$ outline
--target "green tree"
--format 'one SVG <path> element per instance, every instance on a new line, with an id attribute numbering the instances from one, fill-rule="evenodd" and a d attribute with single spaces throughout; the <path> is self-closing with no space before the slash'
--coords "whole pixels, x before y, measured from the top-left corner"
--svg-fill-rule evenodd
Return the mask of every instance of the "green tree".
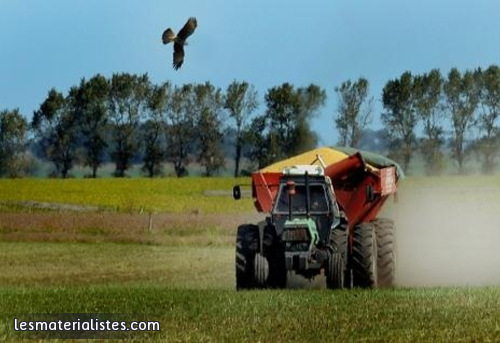
<path id="1" fill-rule="evenodd" d="M 468 136 L 469 130 L 475 125 L 475 112 L 478 106 L 480 90 L 478 79 L 480 75 L 478 72 L 466 71 L 463 76 L 456 68 L 452 68 L 449 73 L 447 79 L 444 84 L 444 91 L 446 103 L 448 109 L 451 117 L 452 127 L 452 135 L 451 139 L 452 157 L 457 161 L 458 167 L 458 172 L 462 175 L 465 171 L 465 162 L 469 152 Z"/>
<path id="2" fill-rule="evenodd" d="M 34 113 L 31 124 L 40 143 L 45 157 L 55 164 L 55 174 L 66 178 L 73 166 L 76 158 L 77 138 L 77 131 L 76 118 L 68 105 L 72 100 L 65 98 L 63 94 L 51 88 L 46 99 Z M 69 98 L 73 95 L 70 93 Z"/>
<path id="3" fill-rule="evenodd" d="M 340 87 L 334 88 L 338 96 L 338 102 L 337 115 L 335 119 L 335 124 L 340 136 L 339 143 L 342 146 L 358 147 L 362 133 L 369 123 L 373 109 L 373 105 L 374 97 L 368 98 L 369 92 L 369 83 L 367 79 L 361 78 L 354 82 L 349 80 L 342 83 Z"/>
<path id="4" fill-rule="evenodd" d="M 310 121 L 314 116 L 319 108 L 324 105 L 326 98 L 326 92 L 316 85 L 312 84 L 307 87 L 295 89 L 293 85 L 285 83 L 280 86 L 274 87 L 268 90 L 265 99 L 267 109 L 265 113 L 254 118 L 248 128 L 244 133 L 245 140 L 249 146 L 245 156 L 255 165 L 260 168 L 279 160 L 298 154 L 316 147 L 317 137 L 310 127 Z"/>
<path id="5" fill-rule="evenodd" d="M 252 85 L 244 81 L 242 82 L 233 81 L 227 88 L 225 98 L 224 108 L 228 111 L 229 115 L 235 122 L 235 131 L 236 135 L 235 142 L 235 165 L 234 176 L 237 177 L 240 175 L 240 166 L 244 141 L 244 133 L 248 128 L 250 118 L 252 114 L 258 106 L 257 93 Z"/>
<path id="6" fill-rule="evenodd" d="M 271 161 L 277 161 L 286 157 L 292 149 L 292 143 L 295 127 L 295 123 L 298 116 L 299 108 L 299 99 L 292 84 L 286 83 L 282 86 L 270 88 L 265 96 L 265 100 L 267 108 L 266 115 L 268 118 L 268 132 L 270 144 L 270 155 Z"/>
<path id="7" fill-rule="evenodd" d="M 245 154 L 249 161 L 254 164 L 253 168 L 259 169 L 263 168 L 273 162 L 270 151 L 270 137 L 268 133 L 268 118 L 264 115 L 260 115 L 253 119 L 247 129 L 244 130 L 243 135 L 243 139 L 248 145 L 248 149 Z"/>
<path id="8" fill-rule="evenodd" d="M 194 146 L 193 142 L 196 140 L 195 127 L 196 117 L 194 111 L 194 94 L 193 90 L 194 86 L 191 84 L 186 84 L 181 87 L 176 87 L 173 91 L 167 116 L 166 137 L 168 149 L 167 150 L 167 160 L 173 164 L 177 177 L 187 176 L 187 169 Z"/>
<path id="9" fill-rule="evenodd" d="M 83 141 L 84 157 L 84 165 L 91 168 L 91 178 L 97 177 L 97 171 L 104 161 L 105 156 L 105 151 L 108 145 L 107 142 L 106 132 L 108 128 L 109 115 L 108 114 L 108 103 L 110 92 L 110 82 L 103 76 L 98 74 L 88 80 L 82 79 L 78 88 L 74 88 L 74 95 L 73 108 L 76 113 L 77 121 Z"/>
<path id="10" fill-rule="evenodd" d="M 414 107 L 413 96 L 413 78 L 410 72 L 406 72 L 398 79 L 392 80 L 386 83 L 383 90 L 383 105 L 385 110 L 382 114 L 382 122 L 386 125 L 391 145 L 390 154 L 393 158 L 401 162 L 405 171 L 407 171 L 416 146 L 416 139 L 415 130 L 418 120 Z"/>
<path id="11" fill-rule="evenodd" d="M 18 109 L 12 110 L 4 110 L 0 112 L 0 176 L 17 177 L 21 176 L 26 173 L 27 162 L 25 157 L 26 139 L 28 124 L 24 117 L 20 113 Z"/>
<path id="12" fill-rule="evenodd" d="M 498 139 L 499 133 L 497 122 L 500 115 L 500 67 L 493 65 L 483 72 L 477 70 L 481 78 L 480 97 L 480 110 L 478 120 L 478 125 L 482 135 L 479 139 L 477 146 L 479 152 L 482 156 L 483 161 L 482 166 L 483 172 L 488 174 L 494 171 L 496 164 L 495 157 L 497 156 L 499 143 Z"/>
<path id="13" fill-rule="evenodd" d="M 444 81 L 443 77 L 438 69 L 433 69 L 427 74 L 415 76 L 413 82 L 413 94 L 415 109 L 418 116 L 423 124 L 424 136 L 421 141 L 421 149 L 427 173 L 431 175 L 436 175 L 441 173 L 444 168 L 444 155 L 441 148 L 444 142 L 444 131 L 442 126 L 442 122 L 444 118 L 444 112 L 442 104 L 442 89 Z"/>
<path id="14" fill-rule="evenodd" d="M 272 162 L 312 149 L 317 145 L 317 138 L 310 128 L 310 121 L 318 109 L 323 106 L 326 100 L 326 92 L 319 87 L 312 84 L 305 88 L 296 89 L 290 83 L 285 83 L 280 86 L 269 89 L 265 97 L 267 109 L 266 111 L 270 149 L 269 151 Z"/>
<path id="15" fill-rule="evenodd" d="M 288 155 L 289 156 L 301 153 L 314 148 L 317 146 L 318 140 L 317 134 L 311 130 L 310 123 L 317 113 L 317 112 L 325 103 L 327 98 L 326 93 L 323 89 L 316 85 L 310 84 L 310 86 L 298 88 L 297 93 L 300 101 L 295 125 L 295 131 L 292 137 L 293 146 Z"/>
<path id="16" fill-rule="evenodd" d="M 144 154 L 142 170 L 147 173 L 149 177 L 159 176 L 163 172 L 162 163 L 165 158 L 165 149 L 161 146 L 165 145 L 162 139 L 162 135 L 165 131 L 165 114 L 167 111 L 168 103 L 171 92 L 171 87 L 170 83 L 165 83 L 159 86 L 153 86 L 152 90 L 148 99 L 147 111 L 148 117 L 143 126 L 142 135 L 143 133 Z"/>
<path id="17" fill-rule="evenodd" d="M 114 74 L 111 79 L 109 105 L 110 120 L 112 129 L 114 145 L 114 149 L 111 155 L 116 167 L 114 175 L 117 177 L 124 177 L 126 171 L 130 166 L 131 159 L 136 155 L 138 147 L 137 137 L 136 133 L 147 102 L 148 93 L 150 89 L 150 83 L 147 74 L 139 76 L 126 73 Z"/>
<path id="18" fill-rule="evenodd" d="M 198 148 L 199 150 L 197 160 L 205 169 L 205 176 L 211 176 L 223 167 L 225 163 L 225 158 L 221 147 L 224 135 L 223 132 L 223 125 L 222 111 L 224 102 L 222 92 L 219 88 L 215 88 L 212 84 L 208 83 L 195 85 L 194 89 L 194 110 L 197 118 L 196 122 Z"/>

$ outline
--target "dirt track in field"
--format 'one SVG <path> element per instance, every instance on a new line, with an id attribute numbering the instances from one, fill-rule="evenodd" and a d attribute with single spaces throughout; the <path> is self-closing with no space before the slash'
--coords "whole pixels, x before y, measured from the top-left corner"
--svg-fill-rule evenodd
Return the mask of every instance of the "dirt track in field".
<path id="1" fill-rule="evenodd" d="M 140 243 L 165 245 L 234 245 L 236 227 L 242 223 L 251 223 L 259 221 L 261 217 L 258 213 L 238 214 L 151 214 L 128 213 L 65 211 L 50 211 L 30 213 L 25 212 L 7 213 L 0 213 L 0 241 L 42 241 L 65 242 L 97 242 Z"/>
<path id="2" fill-rule="evenodd" d="M 413 188 L 408 192 L 400 192 L 398 202 L 390 207 L 397 226 L 397 283 L 401 286 L 435 286 L 468 285 L 473 286 L 500 285 L 500 187 L 484 188 L 465 187 L 452 189 L 440 186 L 431 188 Z"/>

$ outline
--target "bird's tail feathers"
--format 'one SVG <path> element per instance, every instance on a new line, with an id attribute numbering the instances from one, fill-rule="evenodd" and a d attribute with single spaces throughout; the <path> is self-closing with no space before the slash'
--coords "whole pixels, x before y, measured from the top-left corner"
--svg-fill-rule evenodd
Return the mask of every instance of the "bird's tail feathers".
<path id="1" fill-rule="evenodd" d="M 169 29 L 165 30 L 162 36 L 162 38 L 163 44 L 167 44 L 174 41 L 176 37 L 176 36 L 172 29 L 168 28 Z"/>

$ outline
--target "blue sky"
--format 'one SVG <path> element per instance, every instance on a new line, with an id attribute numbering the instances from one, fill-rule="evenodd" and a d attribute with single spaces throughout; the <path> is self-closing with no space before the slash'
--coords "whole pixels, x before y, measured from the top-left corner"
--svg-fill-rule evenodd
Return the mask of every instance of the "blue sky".
<path id="1" fill-rule="evenodd" d="M 313 121 L 313 129 L 319 133 L 321 145 L 335 144 L 337 137 L 333 122 L 337 99 L 334 88 L 344 81 L 365 77 L 371 82 L 371 94 L 378 100 L 386 81 L 399 77 L 405 70 L 420 74 L 437 67 L 446 74 L 452 66 L 463 70 L 500 64 L 500 0 L 326 0 L 322 1 L 274 0 L 181 0 L 0 0 L 0 109 L 17 108 L 29 119 L 53 86 L 64 93 L 84 77 L 88 78 L 98 73 L 108 76 L 115 72 L 147 73 L 154 82 L 170 81 L 175 84 L 209 81 L 224 89 L 232 80 L 245 80 L 255 85 L 262 99 L 268 88 L 288 82 L 301 87 L 315 82 L 327 91 L 328 103 Z M 190 39 L 183 67 L 178 72 L 172 69 L 172 48 L 161 45 L 161 33 L 169 26 L 179 30 L 190 15 L 198 18 L 198 29 Z M 371 126 L 380 127 L 380 123 L 376 118 Z M 376 107 L 375 117 L 379 117 L 380 103 Z"/>

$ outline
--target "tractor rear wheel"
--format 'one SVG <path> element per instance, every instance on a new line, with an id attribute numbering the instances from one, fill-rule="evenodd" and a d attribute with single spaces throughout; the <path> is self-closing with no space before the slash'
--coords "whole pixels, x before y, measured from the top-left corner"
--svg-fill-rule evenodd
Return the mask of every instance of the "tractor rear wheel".
<path id="1" fill-rule="evenodd" d="M 236 246 L 236 286 L 237 290 L 248 289 L 254 288 L 255 284 L 254 280 L 255 276 L 254 270 L 255 270 L 254 266 L 256 254 L 258 250 L 259 234 L 258 226 L 249 224 L 239 226 L 237 231 Z"/>
<path id="2" fill-rule="evenodd" d="M 352 256 L 351 263 L 352 267 L 353 285 L 355 287 L 368 288 L 377 287 L 377 247 L 375 230 L 375 226 L 371 223 L 361 223 L 354 228 L 352 248 Z"/>
<path id="3" fill-rule="evenodd" d="M 379 218 L 372 221 L 375 227 L 377 242 L 377 256 L 378 286 L 385 287 L 390 287 L 394 286 L 395 274 L 395 264 L 396 266 L 395 256 L 394 221 L 386 218 Z"/>
<path id="4" fill-rule="evenodd" d="M 333 251 L 329 256 L 327 263 L 326 276 L 327 288 L 332 289 L 338 289 L 346 286 L 345 281 L 346 272 L 347 252 L 348 238 L 346 225 L 341 225 L 340 227 L 333 229 L 330 235 L 330 244 L 333 250 Z"/>

